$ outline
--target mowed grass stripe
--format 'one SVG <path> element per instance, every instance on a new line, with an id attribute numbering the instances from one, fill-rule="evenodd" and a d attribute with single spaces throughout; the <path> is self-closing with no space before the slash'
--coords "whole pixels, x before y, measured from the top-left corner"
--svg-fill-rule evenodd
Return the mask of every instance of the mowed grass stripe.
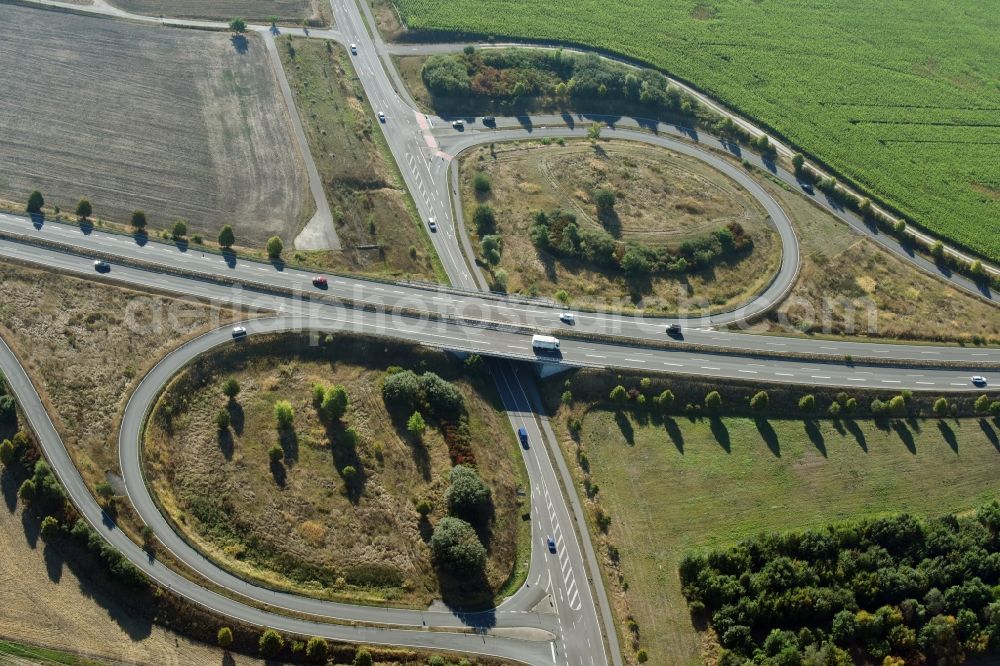
<path id="1" fill-rule="evenodd" d="M 777 132 L 924 227 L 993 260 L 1000 260 L 1000 175 L 996 167 L 1000 127 L 962 126 L 970 114 L 988 122 L 990 111 L 1000 108 L 1000 52 L 994 45 L 1000 30 L 1000 15 L 976 0 L 861 3 L 839 0 L 819 4 L 796 0 L 687 2 L 648 0 L 601 2 L 589 0 L 492 1 L 488 13 L 474 0 L 395 0 L 408 26 L 417 29 L 467 32 L 500 37 L 560 40 L 591 46 L 645 61 L 692 83 Z M 938 120 L 958 119 L 954 127 L 899 131 L 896 126 L 853 124 L 863 106 L 879 111 L 870 115 L 902 126 L 927 119 L 926 109 L 937 109 Z"/>

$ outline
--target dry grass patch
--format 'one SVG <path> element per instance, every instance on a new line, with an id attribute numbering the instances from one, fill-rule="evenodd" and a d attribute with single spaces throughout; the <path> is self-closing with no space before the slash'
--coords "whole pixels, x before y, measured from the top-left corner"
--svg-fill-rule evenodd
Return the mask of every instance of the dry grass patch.
<path id="1" fill-rule="evenodd" d="M 134 209 L 145 210 L 151 228 L 170 228 L 178 217 L 188 220 L 189 231 L 214 238 L 222 224 L 232 224 L 241 243 L 256 245 L 275 233 L 289 241 L 313 211 L 302 161 L 292 137 L 287 115 L 262 39 L 250 34 L 238 45 L 227 34 L 138 25 L 134 23 L 0 4 L 0 86 L 5 91 L 0 109 L 0 195 L 22 202 L 33 189 L 41 189 L 48 203 L 72 212 L 81 197 L 91 200 L 96 217 L 127 223 Z M 40 87 L 44 89 L 45 104 L 23 104 L 23 100 L 38 98 Z M 67 40 L 73 35 L 86 35 L 86 39 Z"/>
<path id="2" fill-rule="evenodd" d="M 327 262 L 336 269 L 384 276 L 432 279 L 442 276 L 436 256 L 386 144 L 344 48 L 330 42 L 288 37 L 278 39 L 278 46 L 310 148 L 323 182 L 343 248 L 341 252 L 309 253 L 313 258 Z"/>
<path id="3" fill-rule="evenodd" d="M 234 319 L 233 311 L 163 296 L 148 294 L 97 282 L 7 263 L 0 265 L 0 326 L 5 340 L 29 372 L 65 445 L 86 480 L 92 485 L 118 473 L 117 442 L 117 422 L 132 387 L 152 364 L 184 339 Z"/>
<path id="4" fill-rule="evenodd" d="M 583 141 L 570 141 L 560 145 L 537 142 L 489 145 L 466 152 L 461 163 L 464 210 L 475 247 L 479 245 L 472 219 L 477 203 L 487 203 L 496 210 L 498 231 L 505 243 L 499 267 L 509 274 L 508 291 L 553 297 L 557 291 L 566 290 L 573 305 L 613 309 L 637 307 L 666 312 L 728 309 L 747 300 L 768 284 L 780 262 L 780 244 L 760 205 L 736 183 L 697 160 L 665 150 L 616 140 L 595 146 Z M 602 269 L 591 264 L 538 251 L 529 238 L 535 212 L 559 207 L 576 215 L 579 228 L 604 229 L 619 240 L 657 248 L 677 248 L 682 242 L 703 237 L 733 222 L 739 223 L 754 243 L 753 251 L 716 263 L 713 268 L 682 276 L 656 275 L 647 283 L 637 287 L 617 269 Z M 617 194 L 613 218 L 599 216 L 593 193 L 603 187 Z M 472 182 L 477 173 L 487 174 L 493 187 L 487 196 L 476 196 Z"/>
<path id="5" fill-rule="evenodd" d="M 866 337 L 946 341 L 965 343 L 986 341 L 1000 345 L 1000 313 L 996 305 L 975 297 L 917 269 L 878 246 L 874 241 L 862 237 L 831 215 L 812 204 L 796 192 L 790 192 L 767 179 L 761 183 L 779 202 L 789 215 L 800 237 L 802 260 L 801 272 L 788 297 L 766 321 L 754 326 L 753 330 L 787 333 L 825 333 Z"/>
<path id="6" fill-rule="evenodd" d="M 324 9 L 324 3 L 319 0 L 213 0 L 209 2 L 202 0 L 109 0 L 110 4 L 132 13 L 156 16 L 167 16 L 171 17 L 228 20 L 237 16 L 250 20 L 263 22 L 275 15 L 280 21 L 298 22 L 308 20 L 328 22 L 329 6 Z"/>
<path id="7" fill-rule="evenodd" d="M 519 451 L 489 379 L 464 378 L 461 364 L 441 353 L 400 344 L 346 336 L 329 337 L 319 346 L 309 346 L 304 335 L 250 341 L 249 345 L 220 352 L 189 367 L 172 382 L 148 428 L 145 449 L 147 476 L 163 508 L 182 532 L 214 560 L 241 575 L 280 588 L 322 598 L 423 607 L 443 593 L 426 544 L 432 524 L 448 513 L 444 496 L 452 463 L 444 436 L 432 421 L 420 444 L 405 432 L 405 423 L 395 423 L 383 403 L 380 384 L 390 363 L 403 363 L 419 372 L 430 369 L 458 385 L 465 397 L 471 445 L 479 473 L 491 488 L 496 511 L 488 529 L 487 598 L 473 600 L 488 603 L 526 559 L 523 513 L 529 511 L 515 491 L 526 482 Z M 332 425 L 319 417 L 310 390 L 315 383 L 345 386 L 350 402 L 342 421 Z M 282 432 L 275 427 L 274 403 L 288 399 L 294 411 L 294 430 Z M 231 405 L 220 391 L 220 384 L 231 375 L 243 389 Z M 214 419 L 222 408 L 232 414 L 232 428 L 221 434 Z M 423 498 L 432 503 L 429 521 L 421 520 L 415 506 Z M 173 404 L 174 416 L 169 422 L 160 418 L 163 404 Z M 281 446 L 279 462 L 269 461 L 269 449 Z M 353 481 L 343 471 L 348 465 L 358 471 Z M 348 428 L 357 434 L 353 446 Z"/>

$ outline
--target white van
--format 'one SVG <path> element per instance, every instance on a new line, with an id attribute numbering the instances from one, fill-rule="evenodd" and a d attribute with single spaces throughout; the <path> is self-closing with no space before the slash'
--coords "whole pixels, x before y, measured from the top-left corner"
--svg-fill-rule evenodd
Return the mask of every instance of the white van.
<path id="1" fill-rule="evenodd" d="M 533 335 L 532 340 L 532 346 L 534 350 L 553 351 L 558 351 L 560 348 L 560 343 L 558 339 L 551 336 L 537 335 Z"/>

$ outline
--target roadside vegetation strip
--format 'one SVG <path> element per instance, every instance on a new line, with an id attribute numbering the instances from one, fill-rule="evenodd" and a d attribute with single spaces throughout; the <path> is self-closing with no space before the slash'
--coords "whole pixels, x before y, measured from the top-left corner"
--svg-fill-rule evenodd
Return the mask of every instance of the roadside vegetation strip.
<path id="1" fill-rule="evenodd" d="M 420 36 L 484 35 L 560 40 L 602 48 L 650 63 L 700 87 L 868 188 L 882 200 L 918 224 L 994 260 L 1000 260 L 993 201 L 975 188 L 991 181 L 987 167 L 1000 131 L 987 120 L 998 100 L 982 74 L 956 81 L 956 72 L 996 70 L 989 45 L 997 30 L 997 19 L 972 0 L 955 3 L 936 1 L 916 12 L 912 6 L 854 5 L 832 12 L 784 1 L 777 15 L 763 7 L 726 0 L 694 6 L 650 2 L 618 3 L 613 7 L 578 0 L 569 14 L 550 0 L 499 12 L 477 12 L 474 2 L 442 3 L 431 0 L 398 0 L 405 23 Z M 860 39 L 877 22 L 892 26 L 881 39 Z M 885 62 L 899 63 L 898 69 L 873 66 Z M 869 105 L 876 91 L 883 102 Z M 964 37 L 957 44 L 952 38 L 956 33 Z M 751 39 L 747 26 L 756 26 Z"/>
<path id="2" fill-rule="evenodd" d="M 545 381 L 545 396 L 568 461 L 576 461 L 574 472 L 602 563 L 604 579 L 612 590 L 620 635 L 634 656 L 645 650 L 650 663 L 687 663 L 698 659 L 709 635 L 699 636 L 683 599 L 677 568 L 685 552 L 726 548 L 755 533 L 819 527 L 829 522 L 908 511 L 920 516 L 935 516 L 944 511 L 962 511 L 998 496 L 994 488 L 1000 422 L 988 414 L 968 419 L 975 406 L 962 396 L 955 396 L 958 417 L 926 418 L 935 399 L 914 395 L 899 413 L 871 418 L 866 401 L 876 395 L 891 402 L 887 393 L 849 390 L 843 403 L 857 402 L 857 410 L 830 415 L 828 406 L 841 401 L 837 391 L 784 386 L 762 387 L 743 382 L 736 387 L 697 377 L 689 381 L 666 380 L 633 372 L 624 374 L 589 370 Z M 708 409 L 704 401 L 715 390 L 721 395 L 718 408 Z M 814 395 L 808 411 L 799 406 L 807 395 Z M 611 394 L 617 385 L 622 385 L 620 400 Z M 659 400 L 667 390 L 672 400 Z"/>

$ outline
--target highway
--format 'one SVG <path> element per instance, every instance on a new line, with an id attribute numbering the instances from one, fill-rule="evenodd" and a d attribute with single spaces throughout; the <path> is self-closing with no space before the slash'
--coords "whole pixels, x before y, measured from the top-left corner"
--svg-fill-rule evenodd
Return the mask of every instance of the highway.
<path id="1" fill-rule="evenodd" d="M 736 180 L 762 203 L 782 240 L 781 268 L 766 289 L 738 311 L 678 319 L 581 312 L 571 330 L 558 321 L 559 308 L 546 301 L 480 293 L 476 270 L 462 250 L 464 231 L 454 215 L 454 155 L 481 142 L 537 136 L 581 136 L 590 120 L 565 115 L 500 120 L 498 130 L 455 132 L 445 120 L 420 114 L 402 86 L 382 40 L 369 31 L 359 7 L 350 0 L 331 0 L 336 29 L 309 34 L 358 46 L 352 64 L 375 111 L 386 115 L 379 124 L 423 221 L 435 220 L 440 231 L 430 236 L 454 287 L 372 281 L 331 274 L 327 290 L 316 290 L 307 271 L 205 252 L 196 248 L 45 221 L 34 223 L 23 217 L 0 214 L 0 256 L 131 286 L 199 298 L 244 309 L 250 335 L 281 331 L 344 331 L 399 338 L 430 347 L 487 355 L 512 427 L 527 429 L 530 445 L 522 451 L 531 484 L 532 550 L 527 584 L 492 611 L 468 615 L 436 607 L 422 611 L 359 606 L 316 600 L 259 587 L 214 565 L 176 533 L 158 511 L 143 478 L 140 459 L 142 423 L 164 384 L 193 357 L 232 342 L 228 328 L 218 329 L 177 347 L 140 381 L 126 409 L 119 435 L 119 457 L 130 501 L 166 548 L 201 576 L 228 591 L 225 597 L 181 576 L 148 557 L 105 517 L 73 463 L 22 368 L 5 345 L 0 345 L 0 365 L 46 455 L 82 515 L 137 566 L 160 584 L 222 615 L 289 632 L 344 640 L 493 655 L 530 664 L 597 666 L 621 663 L 621 653 L 594 551 L 568 469 L 536 394 L 534 368 L 601 367 L 735 380 L 878 389 L 890 394 L 904 389 L 939 392 L 982 391 L 970 383 L 971 374 L 984 374 L 991 385 L 1000 382 L 1000 349 L 819 340 L 742 334 L 713 328 L 764 313 L 787 293 L 800 265 L 798 241 L 784 211 L 752 178 L 705 148 L 727 148 L 702 134 L 696 147 L 686 130 L 621 119 L 605 135 L 662 146 L 701 159 Z M 564 337 L 560 357 L 538 358 L 530 346 L 532 332 L 602 335 L 589 340 Z M 220 27 L 218 23 L 133 17 L 100 2 L 73 10 L 186 27 Z M 665 350 L 664 325 L 682 320 L 685 334 Z M 109 273 L 95 275 L 93 257 L 111 261 Z M 317 618 L 305 620 L 261 608 L 290 610 Z M 548 535 L 557 542 L 555 554 L 544 546 Z M 995 293 L 973 289 L 982 298 L 995 300 Z M 925 271 L 921 257 L 903 256 Z M 313 227 L 311 237 L 323 240 L 325 231 Z M 778 169 L 772 172 L 784 181 L 794 177 Z M 350 626 L 323 619 L 382 626 Z M 944 278 L 969 291 L 955 275 Z M 253 26 L 269 40 L 268 28 Z"/>

